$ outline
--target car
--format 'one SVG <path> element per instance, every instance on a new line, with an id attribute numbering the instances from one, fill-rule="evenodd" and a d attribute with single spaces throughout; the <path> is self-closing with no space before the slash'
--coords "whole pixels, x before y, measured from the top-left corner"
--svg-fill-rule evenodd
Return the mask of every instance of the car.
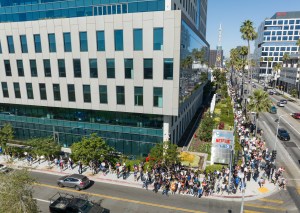
<path id="1" fill-rule="evenodd" d="M 3 173 L 7 173 L 13 170 L 13 169 L 6 166 L 2 164 L 0 164 L 0 174 Z"/>
<path id="2" fill-rule="evenodd" d="M 71 174 L 73 175 L 69 175 L 61 177 L 57 180 L 57 185 L 60 187 L 69 187 L 74 188 L 79 191 L 79 190 L 87 188 L 90 184 L 90 180 L 85 176 L 80 174 Z"/>
<path id="3" fill-rule="evenodd" d="M 284 103 L 280 101 L 278 103 L 277 101 L 277 106 L 282 107 L 284 107 Z"/>
<path id="4" fill-rule="evenodd" d="M 273 114 L 277 114 L 277 108 L 275 106 L 271 106 L 269 110 L 270 113 Z"/>
<path id="5" fill-rule="evenodd" d="M 251 85 L 254 87 L 252 88 L 256 88 L 256 85 L 255 84 Z"/>
<path id="6" fill-rule="evenodd" d="M 291 140 L 290 139 L 289 133 L 288 133 L 285 129 L 282 128 L 278 129 L 277 136 L 280 140 L 287 141 Z"/>
<path id="7" fill-rule="evenodd" d="M 280 95 L 280 93 L 275 90 L 273 91 L 274 95 Z"/>
<path id="8" fill-rule="evenodd" d="M 296 119 L 300 119 L 300 113 L 292 113 L 292 117 Z"/>
<path id="9" fill-rule="evenodd" d="M 287 100 L 283 99 L 279 101 L 283 103 L 283 104 L 287 104 Z"/>
<path id="10" fill-rule="evenodd" d="M 273 91 L 269 91 L 269 95 L 273 95 L 275 93 Z"/>

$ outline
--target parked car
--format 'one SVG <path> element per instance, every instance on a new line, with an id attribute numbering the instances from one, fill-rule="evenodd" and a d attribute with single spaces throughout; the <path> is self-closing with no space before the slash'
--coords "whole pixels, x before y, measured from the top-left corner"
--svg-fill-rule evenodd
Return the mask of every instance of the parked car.
<path id="1" fill-rule="evenodd" d="M 292 113 L 292 117 L 296 119 L 300 119 L 300 113 Z"/>
<path id="2" fill-rule="evenodd" d="M 284 107 L 284 103 L 280 101 L 278 103 L 277 101 L 277 106 L 282 107 Z"/>
<path id="3" fill-rule="evenodd" d="M 269 95 L 273 95 L 275 93 L 273 91 L 269 91 Z"/>
<path id="4" fill-rule="evenodd" d="M 289 141 L 290 139 L 289 133 L 284 129 L 280 128 L 282 129 L 278 129 L 277 137 L 281 140 L 285 141 Z"/>
<path id="5" fill-rule="evenodd" d="M 287 104 L 287 100 L 283 99 L 279 101 L 283 103 L 283 104 Z"/>
<path id="6" fill-rule="evenodd" d="M 86 176 L 79 174 L 74 174 L 70 175 L 64 176 L 58 179 L 57 182 L 58 186 L 63 187 L 69 187 L 77 189 L 75 190 L 80 190 L 88 187 L 90 183 L 90 181 Z"/>

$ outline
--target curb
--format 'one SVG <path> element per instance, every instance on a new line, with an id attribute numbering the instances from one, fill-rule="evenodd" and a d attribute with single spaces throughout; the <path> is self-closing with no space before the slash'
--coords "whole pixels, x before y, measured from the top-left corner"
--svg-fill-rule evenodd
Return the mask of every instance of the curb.
<path id="1" fill-rule="evenodd" d="M 110 184 L 136 188 L 144 190 L 146 190 L 142 188 L 143 184 L 138 182 L 136 183 L 119 180 L 114 180 L 106 178 L 96 177 L 93 175 L 86 174 L 90 179 L 96 182 L 98 182 Z M 63 172 L 59 172 L 48 169 L 41 169 L 31 168 L 27 166 L 13 165 L 5 163 L 6 162 L 1 162 L 2 164 L 10 166 L 13 168 L 18 169 L 25 168 L 29 170 L 30 171 L 38 172 L 39 173 L 50 174 L 54 175 L 59 176 L 69 175 L 70 173 Z M 205 199 L 220 200 L 224 199 L 232 201 L 240 201 L 240 199 L 244 196 L 240 195 L 236 195 L 231 196 L 229 195 L 223 195 L 225 196 L 215 194 L 214 195 L 204 196 L 204 194 L 201 198 Z M 270 196 L 279 190 L 277 188 L 264 194 L 254 195 L 245 195 L 243 200 L 248 201 L 255 200 Z M 153 185 L 149 185 L 147 190 L 152 190 L 154 189 Z M 188 194 L 174 194 L 176 195 L 187 196 L 191 196 Z"/>

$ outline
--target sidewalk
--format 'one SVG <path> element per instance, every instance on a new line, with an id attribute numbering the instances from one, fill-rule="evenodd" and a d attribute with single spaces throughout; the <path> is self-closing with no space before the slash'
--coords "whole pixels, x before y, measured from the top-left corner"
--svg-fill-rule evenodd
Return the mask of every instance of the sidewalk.
<path id="1" fill-rule="evenodd" d="M 78 173 L 77 165 L 73 170 L 69 169 L 65 169 L 62 171 L 59 170 L 61 169 L 53 164 L 49 167 L 47 161 L 43 161 L 39 164 L 36 162 L 34 162 L 31 167 L 24 158 L 24 160 L 19 160 L 15 159 L 12 163 L 8 161 L 6 156 L 0 154 L 0 164 L 3 164 L 15 169 L 26 168 L 32 171 L 37 172 L 45 173 L 55 175 L 62 176 L 75 173 Z M 92 180 L 96 182 L 99 182 L 124 186 L 138 188 L 142 189 L 143 184 L 141 180 L 134 181 L 133 173 L 130 173 L 128 177 L 124 180 L 122 176 L 118 179 L 116 174 L 112 174 L 108 173 L 105 175 L 100 172 L 94 176 L 91 171 L 88 167 L 83 167 L 83 174 L 87 176 Z M 261 198 L 266 197 L 275 192 L 279 190 L 274 184 L 267 181 L 261 189 L 258 184 L 252 178 L 250 182 L 246 182 L 246 188 L 244 196 L 246 200 L 255 200 Z M 229 194 L 225 192 L 222 194 L 214 194 L 206 197 L 202 195 L 202 198 L 213 199 L 218 199 L 239 200 L 242 198 L 242 194 L 238 189 L 236 194 Z M 148 190 L 153 190 L 153 184 L 148 186 Z M 182 196 L 188 196 L 187 194 Z"/>

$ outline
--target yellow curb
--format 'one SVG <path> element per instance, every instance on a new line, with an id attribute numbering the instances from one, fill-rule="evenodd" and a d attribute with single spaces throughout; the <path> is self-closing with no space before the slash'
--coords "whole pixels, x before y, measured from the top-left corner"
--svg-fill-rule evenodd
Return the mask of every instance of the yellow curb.
<path id="1" fill-rule="evenodd" d="M 244 210 L 244 213 L 264 213 L 262 212 L 255 211 L 249 210 Z"/>
<path id="2" fill-rule="evenodd" d="M 266 188 L 264 187 L 262 187 L 257 190 L 262 193 L 266 193 L 270 191 Z"/>
<path id="3" fill-rule="evenodd" d="M 248 203 L 245 204 L 246 207 L 250 207 L 262 209 L 267 209 L 271 210 L 282 211 L 286 212 L 287 209 L 282 208 L 278 207 L 269 206 L 263 205 L 259 205 Z"/>
<path id="4" fill-rule="evenodd" d="M 283 204 L 285 202 L 281 200 L 264 199 L 265 198 L 261 199 L 258 199 L 261 201 L 273 203 Z"/>

